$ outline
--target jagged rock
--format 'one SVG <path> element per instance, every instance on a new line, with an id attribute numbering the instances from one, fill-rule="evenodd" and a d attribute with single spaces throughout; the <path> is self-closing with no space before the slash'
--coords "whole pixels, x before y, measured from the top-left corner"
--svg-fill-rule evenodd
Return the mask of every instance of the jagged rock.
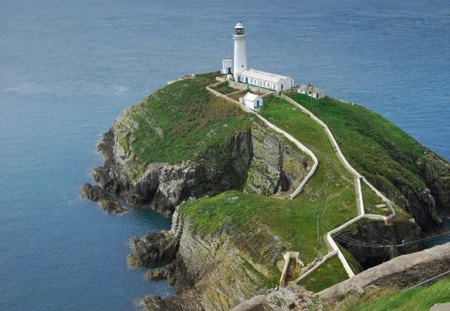
<path id="1" fill-rule="evenodd" d="M 116 197 L 112 196 L 109 192 L 105 191 L 104 189 L 97 185 L 94 186 L 88 183 L 85 183 L 82 188 L 82 192 L 83 196 L 90 200 L 94 202 L 98 202 L 103 209 L 108 212 L 115 213 L 121 213 L 126 211 L 118 201 Z"/>
<path id="2" fill-rule="evenodd" d="M 232 311 L 273 311 L 300 310 L 320 310 L 321 306 L 320 301 L 316 301 L 314 298 L 314 293 L 308 291 L 302 287 L 297 285 L 290 285 L 290 286 L 275 290 L 269 290 L 263 295 L 254 296 L 252 298 L 241 303 L 232 309 Z"/>
<path id="3" fill-rule="evenodd" d="M 154 233 L 147 233 L 143 238 L 133 237 L 130 241 L 132 252 L 132 257 L 133 266 L 153 267 L 157 265 L 165 264 L 170 262 L 174 259 L 177 248 L 177 240 L 175 236 L 169 232 L 165 231 Z"/>
<path id="4" fill-rule="evenodd" d="M 169 284 L 174 285 L 175 285 L 176 281 L 175 273 L 176 269 L 175 265 L 173 262 L 172 264 L 166 265 L 166 266 L 153 269 L 146 273 L 146 278 L 149 280 L 159 280 L 163 279 L 167 280 Z"/>

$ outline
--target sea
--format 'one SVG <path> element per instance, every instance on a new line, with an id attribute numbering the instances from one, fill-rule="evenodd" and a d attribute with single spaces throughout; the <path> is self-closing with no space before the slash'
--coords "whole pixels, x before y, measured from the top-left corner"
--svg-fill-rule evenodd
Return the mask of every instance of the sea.
<path id="1" fill-rule="evenodd" d="M 150 93 L 182 75 L 220 70 L 222 58 L 231 57 L 233 52 L 232 31 L 238 20 L 246 27 L 249 67 L 291 76 L 298 82 L 310 82 L 324 89 L 328 95 L 367 106 L 394 122 L 424 145 L 450 160 L 450 2 L 446 0 L 340 0 L 288 1 L 112 0 L 0 0 L 0 310 L 136 310 L 138 298 L 148 294 L 167 296 L 175 292 L 165 281 L 154 282 L 145 280 L 144 270 L 128 268 L 126 260 L 130 237 L 169 228 L 171 221 L 150 211 L 136 210 L 117 216 L 105 214 L 97 205 L 80 198 L 80 186 L 87 181 L 92 181 L 90 174 L 93 168 L 103 164 L 95 146 L 123 109 L 138 102 Z"/>

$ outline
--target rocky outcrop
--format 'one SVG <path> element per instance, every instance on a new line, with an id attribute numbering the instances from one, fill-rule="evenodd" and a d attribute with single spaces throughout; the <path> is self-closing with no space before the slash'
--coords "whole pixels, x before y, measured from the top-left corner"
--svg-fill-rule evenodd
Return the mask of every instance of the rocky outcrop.
<path id="1" fill-rule="evenodd" d="M 280 194 L 293 191 L 307 174 L 311 167 L 311 160 L 284 142 L 282 137 L 255 123 L 252 129 L 245 132 L 237 132 L 226 141 L 215 147 L 224 151 L 215 153 L 218 157 L 209 157 L 207 153 L 200 155 L 195 159 L 180 164 L 154 163 L 148 164 L 142 176 L 137 180 L 133 180 L 128 176 L 127 156 L 115 140 L 114 135 L 114 127 L 103 135 L 102 142 L 98 145 L 98 149 L 103 155 L 105 159 L 104 166 L 94 169 L 93 178 L 99 184 L 94 186 L 87 183 L 82 188 L 85 197 L 99 203 L 107 211 L 118 212 L 125 211 L 119 204 L 119 198 L 123 199 L 129 207 L 149 207 L 162 214 L 169 215 L 173 213 L 175 206 L 190 198 L 197 198 L 206 194 L 219 193 L 227 190 L 244 188 L 246 192 L 259 193 L 267 195 Z"/>
<path id="2" fill-rule="evenodd" d="M 428 161 L 416 163 L 421 172 L 421 175 L 425 181 L 428 187 L 429 195 L 433 198 L 438 214 L 450 215 L 450 163 L 439 155 L 429 150 L 426 150 L 425 154 Z"/>
<path id="3" fill-rule="evenodd" d="M 321 305 L 314 297 L 314 293 L 308 291 L 302 287 L 297 285 L 291 285 L 277 290 L 273 289 L 269 290 L 264 294 L 255 296 L 250 299 L 245 301 L 235 307 L 230 311 L 280 311 L 291 310 L 295 311 L 306 310 L 321 310 Z"/>
<path id="4" fill-rule="evenodd" d="M 309 170 L 308 157 L 303 156 L 288 145 L 284 143 L 280 143 L 281 141 L 279 136 L 269 135 L 269 130 L 258 127 L 252 131 L 252 150 L 253 152 L 252 163 L 248 171 L 248 176 L 244 191 L 251 193 L 257 193 L 265 195 L 271 195 L 288 191 L 297 187 L 299 183 L 306 175 Z"/>
<path id="5" fill-rule="evenodd" d="M 409 155 L 407 151 L 401 153 L 395 148 L 391 148 L 387 145 L 387 149 L 391 153 L 391 157 L 397 161 L 402 167 L 407 168 L 412 175 L 407 177 L 400 174 L 393 174 L 384 176 L 382 171 L 378 171 L 377 167 L 365 168 L 375 174 L 366 176 L 375 186 L 400 207 L 406 211 L 414 218 L 421 228 L 424 233 L 432 234 L 440 229 L 442 222 L 440 217 L 450 215 L 450 163 L 446 160 L 437 154 L 423 146 L 420 146 L 421 154 L 419 159 L 414 155 Z M 420 180 L 420 184 L 410 182 L 411 176 Z M 357 163 L 360 159 L 352 159 Z M 383 179 L 390 180 L 387 184 Z"/>
<path id="6" fill-rule="evenodd" d="M 154 235 L 151 239 L 145 238 L 141 240 L 146 250 L 151 250 L 152 256 L 144 255 L 140 251 L 141 246 L 134 246 L 133 257 L 139 258 L 138 262 L 153 268 L 147 275 L 150 279 L 165 278 L 179 290 L 177 295 L 163 299 L 153 296 L 147 296 L 141 301 L 149 310 L 228 310 L 252 296 L 271 282 L 276 280 L 276 274 L 272 269 L 281 258 L 282 252 L 286 250 L 286 245 L 265 226 L 253 226 L 237 232 L 236 228 L 229 226 L 221 231 L 212 235 L 197 232 L 189 220 L 181 213 L 175 212 L 174 221 L 171 231 L 158 235 Z M 173 241 L 176 241 L 176 253 L 169 252 L 152 251 L 163 245 L 166 251 Z M 254 253 L 254 236 L 264 247 L 259 248 L 257 257 Z M 170 264 L 161 267 L 161 265 L 172 259 Z M 133 238 L 132 245 L 137 240 Z"/>
<path id="7" fill-rule="evenodd" d="M 115 213 L 115 214 L 124 212 L 125 210 L 114 195 L 113 195 L 99 186 L 97 185 L 92 185 L 88 183 L 85 183 L 82 188 L 82 192 L 85 198 L 94 202 L 98 202 L 102 208 L 106 211 L 110 213 Z"/>

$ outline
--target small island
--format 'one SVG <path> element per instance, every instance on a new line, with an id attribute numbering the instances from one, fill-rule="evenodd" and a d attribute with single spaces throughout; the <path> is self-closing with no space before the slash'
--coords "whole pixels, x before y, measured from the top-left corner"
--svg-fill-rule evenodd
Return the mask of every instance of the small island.
<path id="1" fill-rule="evenodd" d="M 404 287 L 444 272 L 450 263 L 450 246 L 446 244 L 426 251 L 427 256 L 417 252 L 425 248 L 421 240 L 441 231 L 441 217 L 450 214 L 450 163 L 415 140 L 388 120 L 360 105 L 348 103 L 326 96 L 324 91 L 309 84 L 296 87 L 293 78 L 247 68 L 244 26 L 239 22 L 234 29 L 234 59 L 223 59 L 221 72 L 190 75 L 174 81 L 123 112 L 97 146 L 105 160 L 104 166 L 94 170 L 93 176 L 98 185 L 85 184 L 82 189 L 85 197 L 100 204 L 107 212 L 120 213 L 129 208 L 149 208 L 172 218 L 172 230 L 132 238 L 129 264 L 134 267 L 148 267 L 148 279 L 167 279 L 178 291 L 177 295 L 164 299 L 150 295 L 141 300 L 148 310 L 252 310 L 258 306 L 270 310 L 271 304 L 296 310 L 323 308 L 348 295 L 380 295 L 394 277 Z M 356 282 L 339 292 L 332 286 L 350 278 Z M 402 265 L 385 261 L 401 259 Z"/>

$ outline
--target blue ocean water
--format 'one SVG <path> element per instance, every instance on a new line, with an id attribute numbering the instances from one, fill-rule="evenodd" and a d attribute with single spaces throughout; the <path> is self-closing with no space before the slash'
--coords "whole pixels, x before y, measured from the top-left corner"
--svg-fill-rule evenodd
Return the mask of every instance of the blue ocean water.
<path id="1" fill-rule="evenodd" d="M 292 76 L 299 82 L 311 82 L 325 89 L 329 95 L 366 105 L 396 123 L 422 143 L 450 159 L 450 5 L 448 1 L 387 0 L 369 1 L 358 0 L 277 1 L 82 0 L 0 0 L 0 310 L 133 310 L 135 299 L 149 293 L 168 295 L 174 291 L 165 283 L 144 281 L 143 270 L 130 270 L 126 263 L 129 236 L 169 227 L 169 220 L 147 211 L 135 211 L 119 216 L 106 215 L 94 204 L 80 199 L 79 192 L 81 184 L 89 179 L 90 170 L 102 162 L 95 148 L 102 132 L 106 131 L 122 109 L 137 102 L 153 90 L 184 74 L 218 70 L 222 58 L 232 56 L 231 32 L 235 23 L 242 19 L 247 29 L 247 43 L 249 66 Z"/>

